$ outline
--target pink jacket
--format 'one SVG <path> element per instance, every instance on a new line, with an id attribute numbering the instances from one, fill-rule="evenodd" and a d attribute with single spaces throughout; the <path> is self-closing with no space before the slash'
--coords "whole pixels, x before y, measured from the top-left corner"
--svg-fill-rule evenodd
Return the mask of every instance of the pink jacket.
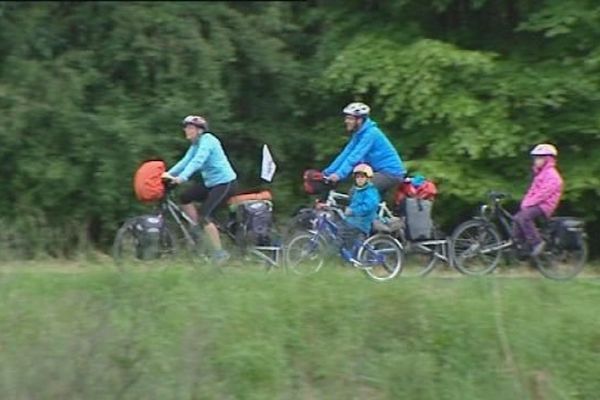
<path id="1" fill-rule="evenodd" d="M 539 206 L 547 217 L 550 217 L 556 209 L 559 203 L 563 187 L 563 181 L 559 173 L 556 168 L 556 160 L 549 156 L 547 162 L 539 169 L 533 168 L 534 176 L 531 184 L 521 203 L 521 209 L 534 206 Z"/>

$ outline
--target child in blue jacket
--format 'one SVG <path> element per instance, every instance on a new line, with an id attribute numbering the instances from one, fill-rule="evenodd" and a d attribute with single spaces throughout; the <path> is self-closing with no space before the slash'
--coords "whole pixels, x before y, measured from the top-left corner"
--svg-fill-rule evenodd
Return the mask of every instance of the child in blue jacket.
<path id="1" fill-rule="evenodd" d="M 339 236 L 343 239 L 345 248 L 351 250 L 355 240 L 362 235 L 370 236 L 372 223 L 376 219 L 378 206 L 381 200 L 379 192 L 375 186 L 370 182 L 373 172 L 372 168 L 366 164 L 359 164 L 354 168 L 353 172 L 355 184 L 350 191 L 350 203 L 345 212 L 344 218 L 339 225 Z"/>

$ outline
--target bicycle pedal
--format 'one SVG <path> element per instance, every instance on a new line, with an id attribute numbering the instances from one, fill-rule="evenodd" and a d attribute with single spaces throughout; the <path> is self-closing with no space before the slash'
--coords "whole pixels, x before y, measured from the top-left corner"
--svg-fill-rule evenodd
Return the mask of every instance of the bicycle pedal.
<path id="1" fill-rule="evenodd" d="M 361 263 L 357 260 L 353 258 L 352 257 L 349 261 L 355 268 L 367 270 L 365 269 L 370 269 L 373 267 L 369 265 L 365 265 Z"/>

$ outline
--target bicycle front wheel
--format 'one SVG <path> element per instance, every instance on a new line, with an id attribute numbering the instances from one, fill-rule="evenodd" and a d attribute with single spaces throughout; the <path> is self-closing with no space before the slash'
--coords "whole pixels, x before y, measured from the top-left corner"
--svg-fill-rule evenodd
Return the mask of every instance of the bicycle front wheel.
<path id="1" fill-rule="evenodd" d="M 468 275 L 484 275 L 493 271 L 497 266 L 501 257 L 502 240 L 495 226 L 483 220 L 474 219 L 464 222 L 456 228 L 451 237 L 450 252 L 453 258 L 454 264 L 461 273 Z"/>
<path id="2" fill-rule="evenodd" d="M 298 233 L 291 239 L 285 249 L 285 263 L 287 268 L 299 275 L 308 275 L 313 274 L 319 271 L 323 265 L 325 260 L 325 245 L 322 239 L 317 235 L 306 233 Z"/>
<path id="3" fill-rule="evenodd" d="M 367 239 L 360 248 L 357 255 L 357 259 L 363 266 L 365 274 L 372 279 L 378 281 L 384 281 L 389 280 L 395 277 L 401 272 L 402 266 L 403 254 L 402 247 L 399 242 L 388 234 L 377 234 Z"/>
<path id="4" fill-rule="evenodd" d="M 538 257 L 534 257 L 534 261 L 538 268 L 541 274 L 547 278 L 557 280 L 567 280 L 572 278 L 579 274 L 583 269 L 587 260 L 588 252 L 588 247 L 584 238 L 580 238 L 578 245 L 570 249 L 563 248 L 560 246 L 555 246 L 549 245 L 547 249 Z"/>
<path id="5" fill-rule="evenodd" d="M 124 223 L 118 230 L 113 244 L 112 253 L 115 263 L 121 272 L 128 268 L 134 268 L 143 265 L 150 265 L 158 262 L 175 255 L 176 251 L 175 239 L 171 233 L 166 227 L 162 229 L 155 239 L 147 240 L 141 237 L 139 233 L 136 229 L 137 218 L 131 218 Z"/>

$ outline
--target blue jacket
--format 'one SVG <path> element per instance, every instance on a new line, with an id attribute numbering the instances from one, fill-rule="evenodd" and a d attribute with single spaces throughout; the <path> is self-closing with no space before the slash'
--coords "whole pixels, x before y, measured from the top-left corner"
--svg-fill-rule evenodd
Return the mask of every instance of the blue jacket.
<path id="1" fill-rule="evenodd" d="M 344 217 L 345 220 L 351 225 L 359 229 L 368 235 L 371 230 L 371 226 L 377 215 L 378 206 L 381 201 L 379 191 L 371 182 L 362 187 L 353 186 L 350 192 L 350 203 L 348 207 L 351 211 L 351 214 Z"/>
<path id="2" fill-rule="evenodd" d="M 398 177 L 405 175 L 406 170 L 398 153 L 384 133 L 378 128 L 377 123 L 367 117 L 361 129 L 354 133 L 342 152 L 323 172 L 327 176 L 334 173 L 338 175 L 340 179 L 344 179 L 350 175 L 354 166 L 362 162 L 369 164 L 374 171 Z"/>
<path id="3" fill-rule="evenodd" d="M 233 181 L 237 176 L 224 152 L 220 141 L 212 134 L 208 132 L 204 132 L 189 148 L 183 158 L 168 171 L 171 175 L 181 178 L 183 181 L 187 181 L 194 173 L 200 169 L 204 185 L 208 188 Z"/>

